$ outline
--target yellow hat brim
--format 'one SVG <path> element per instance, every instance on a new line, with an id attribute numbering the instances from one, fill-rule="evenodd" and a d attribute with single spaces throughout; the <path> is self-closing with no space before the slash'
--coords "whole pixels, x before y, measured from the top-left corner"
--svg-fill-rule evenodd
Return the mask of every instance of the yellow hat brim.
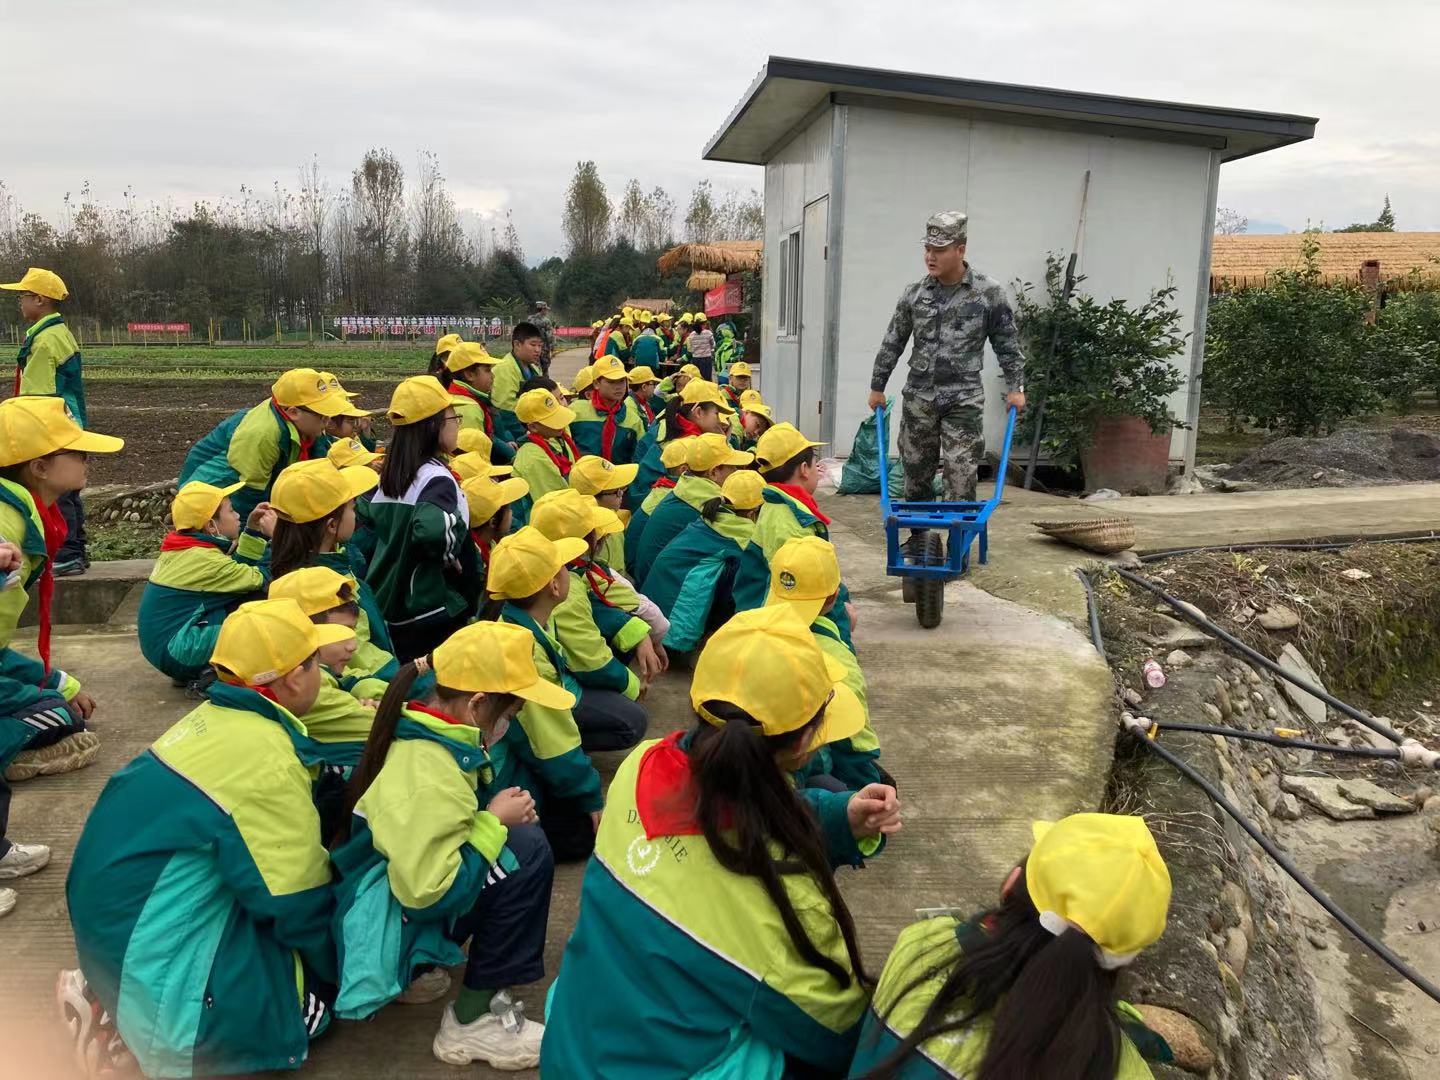
<path id="1" fill-rule="evenodd" d="M 866 721 L 865 707 L 848 687 L 843 685 L 844 669 L 835 661 L 826 655 L 827 670 L 834 681 L 833 695 L 826 707 L 822 721 L 811 743 L 812 750 L 852 737 L 864 728 Z"/>
<path id="2" fill-rule="evenodd" d="M 380 481 L 379 475 L 367 466 L 349 465 L 338 470 L 346 484 L 346 501 L 356 498 L 360 495 L 370 491 L 377 487 Z"/>
<path id="3" fill-rule="evenodd" d="M 783 596 L 772 591 L 767 595 L 766 606 L 783 604 L 789 605 L 807 626 L 811 626 L 821 614 L 829 596 L 816 599 L 803 599 Z"/>
<path id="4" fill-rule="evenodd" d="M 334 623 L 315 624 L 317 648 L 340 643 L 355 638 L 356 634 L 354 628 Z"/>
<path id="5" fill-rule="evenodd" d="M 541 678 L 531 685 L 510 691 L 515 696 L 548 709 L 572 709 L 576 702 L 575 696 L 560 686 Z"/>
<path id="6" fill-rule="evenodd" d="M 562 565 L 566 566 L 589 553 L 589 545 L 586 540 L 574 537 L 566 537 L 552 542 L 561 556 Z"/>
<path id="7" fill-rule="evenodd" d="M 565 429 L 577 418 L 575 412 L 566 406 L 557 404 L 557 408 L 542 416 L 521 422 L 528 424 L 536 423 L 552 429 Z"/>
<path id="8" fill-rule="evenodd" d="M 485 475 L 491 478 L 510 477 L 513 472 L 513 466 L 509 465 L 492 465 L 485 471 Z"/>
<path id="9" fill-rule="evenodd" d="M 69 451 L 91 453 L 111 453 L 120 451 L 125 446 L 125 440 L 121 438 L 83 430 L 71 443 L 57 449 Z"/>
<path id="10" fill-rule="evenodd" d="M 639 469 L 639 463 L 631 463 L 627 464 L 617 464 L 609 471 L 607 482 L 599 489 L 603 492 L 612 491 L 627 487 L 634 482 L 638 475 Z"/>

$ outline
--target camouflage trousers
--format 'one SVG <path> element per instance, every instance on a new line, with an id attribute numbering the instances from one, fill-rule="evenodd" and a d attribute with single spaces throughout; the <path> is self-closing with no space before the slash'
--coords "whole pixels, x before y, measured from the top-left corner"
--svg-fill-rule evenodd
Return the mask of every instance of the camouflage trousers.
<path id="1" fill-rule="evenodd" d="M 902 412 L 898 443 L 905 470 L 905 499 L 909 501 L 933 501 L 933 479 L 937 468 L 942 472 L 945 502 L 975 501 L 979 461 L 984 451 L 982 402 L 955 402 L 923 398 L 906 393 L 902 398 Z"/>

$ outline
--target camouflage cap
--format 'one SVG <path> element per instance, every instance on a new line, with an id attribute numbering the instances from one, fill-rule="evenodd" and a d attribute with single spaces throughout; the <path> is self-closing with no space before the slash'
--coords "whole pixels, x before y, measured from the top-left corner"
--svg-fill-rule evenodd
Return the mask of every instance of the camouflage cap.
<path id="1" fill-rule="evenodd" d="M 968 219 L 966 213 L 956 210 L 949 210 L 936 213 L 927 220 L 925 236 L 923 240 L 924 247 L 940 248 L 967 241 Z"/>

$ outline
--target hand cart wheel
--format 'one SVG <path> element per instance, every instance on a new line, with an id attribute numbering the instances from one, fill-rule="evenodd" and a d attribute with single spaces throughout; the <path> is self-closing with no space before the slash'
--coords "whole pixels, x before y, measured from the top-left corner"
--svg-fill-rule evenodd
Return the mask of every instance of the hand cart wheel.
<path id="1" fill-rule="evenodd" d="M 931 576 L 906 579 L 913 582 L 914 601 L 917 619 L 922 628 L 931 629 L 939 625 L 943 618 L 945 578 Z M 936 530 L 925 534 L 922 561 L 922 565 L 937 567 L 945 564 L 944 543 L 941 534 Z"/>

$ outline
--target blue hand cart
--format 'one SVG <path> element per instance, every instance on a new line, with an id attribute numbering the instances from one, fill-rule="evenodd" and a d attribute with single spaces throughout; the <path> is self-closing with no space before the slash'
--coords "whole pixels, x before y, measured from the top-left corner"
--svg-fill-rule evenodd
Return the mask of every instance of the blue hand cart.
<path id="1" fill-rule="evenodd" d="M 1017 413 L 1014 407 L 1008 409 L 1003 447 L 995 477 L 994 493 L 986 502 L 942 502 L 892 501 L 889 489 L 888 438 L 885 407 L 876 408 L 881 510 L 886 530 L 887 574 L 901 577 L 904 602 L 915 604 L 917 619 L 922 627 L 933 628 L 942 621 L 945 582 L 964 576 L 968 569 L 972 544 L 978 539 L 980 564 L 988 562 L 988 520 L 1002 498 Z M 922 550 L 905 551 L 900 536 L 900 529 L 924 530 Z"/>

